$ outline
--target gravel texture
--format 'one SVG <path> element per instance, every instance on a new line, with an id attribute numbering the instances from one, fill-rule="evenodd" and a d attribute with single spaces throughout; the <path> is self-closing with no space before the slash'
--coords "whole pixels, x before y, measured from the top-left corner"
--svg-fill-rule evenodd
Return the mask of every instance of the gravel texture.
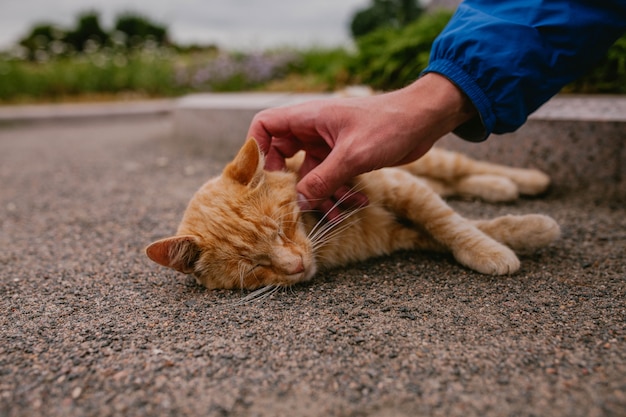
<path id="1" fill-rule="evenodd" d="M 486 277 L 460 267 L 448 256 L 406 252 L 320 275 L 310 283 L 277 293 L 262 302 L 240 304 L 245 293 L 237 291 L 207 291 L 191 279 L 152 264 L 143 254 L 144 245 L 173 232 L 191 194 L 222 167 L 211 158 L 211 150 L 177 145 L 171 138 L 169 118 L 119 119 L 0 128 L 0 416 L 294 416 L 626 416 L 626 210 L 623 202 L 588 192 L 582 195 L 553 190 L 546 197 L 497 206 L 463 200 L 451 203 L 469 218 L 511 213 L 547 212 L 563 226 L 563 239 L 538 254 L 522 257 L 522 271 L 511 277 Z"/>

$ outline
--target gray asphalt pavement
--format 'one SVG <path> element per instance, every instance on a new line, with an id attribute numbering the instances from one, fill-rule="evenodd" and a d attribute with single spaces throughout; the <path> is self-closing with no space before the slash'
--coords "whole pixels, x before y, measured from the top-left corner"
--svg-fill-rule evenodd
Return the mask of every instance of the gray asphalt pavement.
<path id="1" fill-rule="evenodd" d="M 263 302 L 240 305 L 242 291 L 207 291 L 189 278 L 156 266 L 143 255 L 143 246 L 174 231 L 190 195 L 209 177 L 219 172 L 222 164 L 212 159 L 210 149 L 177 145 L 171 138 L 169 118 L 163 116 L 1 127 L 0 136 L 0 416 L 586 416 L 626 416 L 626 211 L 624 202 L 589 193 L 566 193 L 556 189 L 544 197 L 498 206 L 466 201 L 451 202 L 463 215 L 477 218 L 509 213 L 541 212 L 551 215 L 563 226 L 562 240 L 535 255 L 522 257 L 522 271 L 511 277 L 485 277 L 460 267 L 447 256 L 418 253 L 403 253 L 322 274 L 308 284 L 275 294 Z"/>

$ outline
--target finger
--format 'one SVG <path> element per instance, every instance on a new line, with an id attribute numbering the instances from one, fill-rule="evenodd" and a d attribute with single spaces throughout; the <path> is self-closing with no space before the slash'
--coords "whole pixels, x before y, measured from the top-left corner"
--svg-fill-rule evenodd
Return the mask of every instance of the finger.
<path id="1" fill-rule="evenodd" d="M 297 185 L 297 191 L 305 196 L 310 202 L 312 207 L 320 207 L 320 203 L 330 197 L 341 186 L 351 179 L 353 175 L 350 165 L 339 160 L 336 152 L 331 152 L 326 159 L 325 159 L 303 176 Z"/>
<path id="2" fill-rule="evenodd" d="M 265 168 L 271 171 L 281 170 L 285 168 L 285 159 L 289 158 L 302 149 L 302 143 L 290 132 L 289 123 L 280 113 L 276 113 L 273 109 L 268 109 L 257 114 L 254 118 L 249 128 L 247 135 L 255 139 L 257 142 L 261 151 L 265 156 Z"/>
<path id="3" fill-rule="evenodd" d="M 251 123 L 248 130 L 247 137 L 252 137 L 256 139 L 262 152 L 266 154 L 278 138 L 282 138 L 284 147 L 285 142 L 296 140 L 300 137 L 305 137 L 316 136 L 311 120 L 303 119 L 303 105 L 295 105 L 288 107 L 266 109 L 256 114 Z M 304 114 L 308 114 L 305 110 Z"/>
<path id="4" fill-rule="evenodd" d="M 261 150 L 265 154 L 267 154 L 270 148 L 273 137 L 280 131 L 286 130 L 280 127 L 282 122 L 282 124 L 288 123 L 278 115 L 274 116 L 274 109 L 268 109 L 260 112 L 255 115 L 249 127 L 246 138 L 254 138 L 257 142 Z M 278 118 L 278 122 L 276 122 L 276 118 Z M 275 121 L 272 123 L 269 121 Z"/>
<path id="5" fill-rule="evenodd" d="M 326 199 L 318 202 L 317 206 L 317 210 L 321 211 L 324 215 L 325 219 L 329 220 L 333 220 L 338 219 L 342 216 L 342 211 L 338 207 L 336 203 L 330 199 Z M 299 193 L 297 195 L 298 201 L 298 205 L 301 211 L 306 212 L 314 211 L 310 201 L 305 197 Z"/>
<path id="6" fill-rule="evenodd" d="M 278 171 L 283 170 L 286 166 L 285 159 L 283 155 L 274 147 L 270 147 L 265 156 L 265 169 L 269 171 Z"/>
<path id="7" fill-rule="evenodd" d="M 341 220 L 343 217 L 343 213 L 337 205 L 336 203 L 329 199 L 324 201 L 319 205 L 319 210 L 323 212 L 327 220 L 331 222 Z"/>
<path id="8" fill-rule="evenodd" d="M 273 138 L 272 142 L 265 156 L 265 169 L 272 171 L 283 170 L 286 166 L 286 159 L 293 156 L 302 149 L 302 144 L 297 139 Z"/>

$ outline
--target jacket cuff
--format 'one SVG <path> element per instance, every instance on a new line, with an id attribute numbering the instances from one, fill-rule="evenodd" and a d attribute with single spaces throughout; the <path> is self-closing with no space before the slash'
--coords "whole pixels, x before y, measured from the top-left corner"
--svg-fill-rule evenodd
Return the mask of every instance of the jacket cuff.
<path id="1" fill-rule="evenodd" d="M 473 142 L 480 142 L 486 140 L 488 136 L 492 133 L 496 119 L 489 100 L 487 96 L 473 79 L 469 75 L 453 62 L 446 60 L 437 60 L 430 63 L 421 75 L 431 72 L 437 73 L 445 77 L 463 91 L 470 100 L 479 114 L 474 118 L 455 129 L 453 133 L 465 140 Z"/>

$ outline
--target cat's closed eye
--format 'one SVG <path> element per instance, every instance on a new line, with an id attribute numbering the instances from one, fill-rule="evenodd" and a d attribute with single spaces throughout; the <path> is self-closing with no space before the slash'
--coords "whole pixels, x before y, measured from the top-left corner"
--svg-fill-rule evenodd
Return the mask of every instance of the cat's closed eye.
<path id="1" fill-rule="evenodd" d="M 272 265 L 272 261 L 270 256 L 266 254 L 261 254 L 263 255 L 259 255 L 255 258 L 255 262 L 256 266 L 267 267 L 271 266 Z"/>

